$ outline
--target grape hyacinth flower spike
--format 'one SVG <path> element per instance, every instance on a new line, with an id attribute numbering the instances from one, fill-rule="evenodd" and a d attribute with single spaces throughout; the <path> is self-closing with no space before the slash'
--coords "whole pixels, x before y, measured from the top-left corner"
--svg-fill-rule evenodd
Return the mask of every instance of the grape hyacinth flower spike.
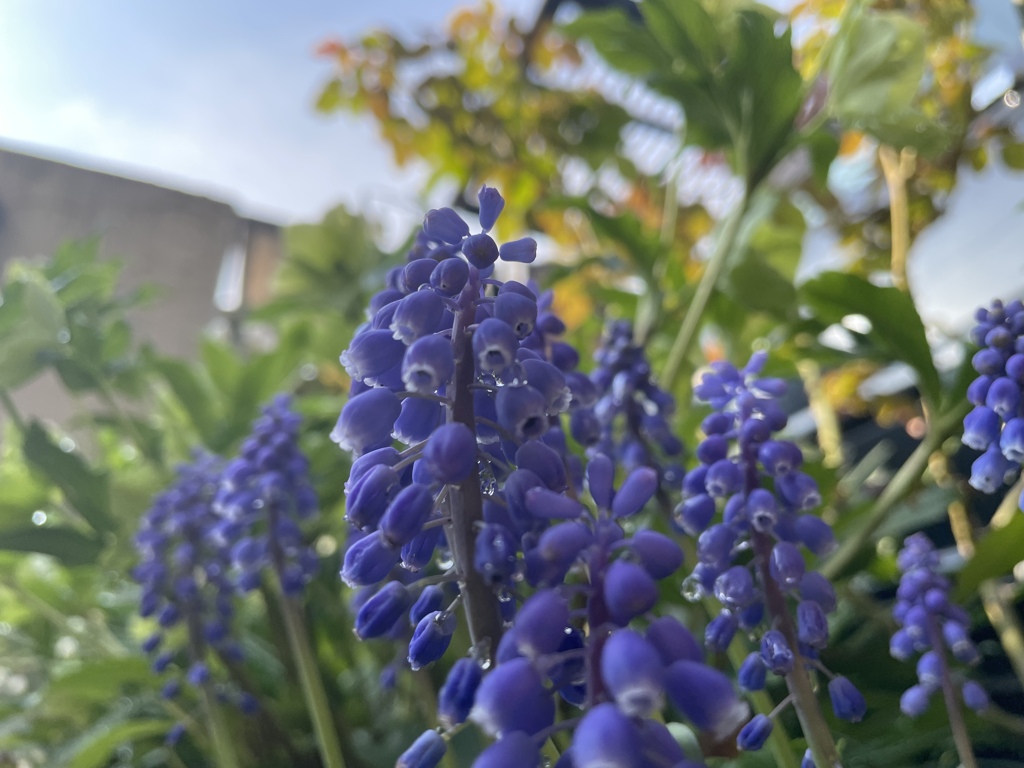
<path id="1" fill-rule="evenodd" d="M 980 713 L 989 707 L 989 699 L 983 688 L 954 669 L 953 662 L 971 666 L 979 661 L 979 652 L 969 637 L 969 620 L 965 611 L 950 600 L 950 581 L 938 573 L 939 556 L 929 538 L 924 533 L 915 533 L 907 538 L 896 559 L 901 573 L 893 615 L 900 627 L 891 638 L 890 650 L 893 657 L 905 662 L 918 655 L 917 667 L 918 683 L 906 690 L 900 700 L 901 711 L 911 717 L 918 717 L 926 712 L 933 694 L 941 690 L 960 760 L 966 766 L 976 765 L 961 705 Z"/>
<path id="2" fill-rule="evenodd" d="M 204 701 L 217 742 L 218 703 L 213 693 L 215 684 L 220 698 L 248 712 L 253 698 L 218 673 L 242 659 L 242 649 L 233 636 L 234 590 L 230 577 L 232 541 L 214 536 L 221 522 L 214 503 L 223 468 L 221 460 L 207 453 L 197 453 L 191 463 L 178 468 L 174 484 L 156 497 L 150 510 L 143 516 L 135 541 L 141 559 L 132 573 L 141 586 L 139 614 L 156 622 L 156 630 L 143 643 L 143 650 L 151 655 L 153 671 L 160 675 L 171 674 L 162 687 L 163 698 L 176 698 L 185 686 L 196 690 Z M 168 735 L 168 742 L 176 742 L 184 733 L 183 727 L 175 727 Z"/>
<path id="3" fill-rule="evenodd" d="M 400 758 L 398 765 L 429 768 L 441 761 L 449 735 L 472 721 L 496 741 L 474 761 L 477 768 L 538 765 L 544 740 L 556 730 L 573 730 L 572 765 L 692 765 L 658 718 L 668 701 L 697 728 L 719 734 L 736 732 L 750 713 L 725 675 L 705 665 L 699 644 L 678 620 L 650 615 L 658 599 L 657 581 L 675 574 L 683 559 L 679 546 L 667 536 L 647 530 L 628 537 L 621 522 L 634 517 L 659 492 L 659 473 L 648 466 L 627 466 L 619 483 L 614 459 L 592 451 L 586 468 L 568 449 L 562 416 L 594 405 L 594 383 L 576 371 L 579 354 L 559 338 L 566 326 L 550 311 L 551 296 L 531 286 L 490 277 L 495 260 L 532 258 L 533 246 L 525 239 L 499 247 L 488 234 L 504 203 L 493 189 L 480 192 L 480 231 L 475 233 L 452 210 L 430 212 L 406 265 L 389 273 L 388 288 L 373 298 L 368 321 L 342 358 L 353 378 L 352 393 L 332 437 L 356 456 L 346 488 L 350 537 L 341 573 L 344 582 L 358 588 L 356 627 L 361 636 L 405 644 L 403 656 L 413 668 L 437 661 L 446 653 L 457 624 L 466 623 L 471 651 L 453 665 L 439 694 L 438 711 L 442 731 L 426 731 Z M 384 328 L 405 348 L 401 356 L 359 341 L 360 336 Z M 554 724 L 556 698 L 583 710 L 580 717 Z M 418 293 L 435 293 L 445 305 L 439 316 Z"/>
<path id="4" fill-rule="evenodd" d="M 683 498 L 674 515 L 676 527 L 696 539 L 698 562 L 684 584 L 684 594 L 693 599 L 714 597 L 723 609 L 707 626 L 704 643 L 710 652 L 724 652 L 738 632 L 760 633 L 759 653 L 749 655 L 738 671 L 741 687 L 751 692 L 763 688 L 767 672 L 783 677 L 818 767 L 839 765 L 838 754 L 815 693 L 812 675 L 816 669 L 832 678 L 828 688 L 835 716 L 855 722 L 865 716 L 865 700 L 847 679 L 832 676 L 817 657 L 828 641 L 828 613 L 835 609 L 835 591 L 822 575 L 808 568 L 804 552 L 821 557 L 832 551 L 836 543 L 830 527 L 812 512 L 822 502 L 815 481 L 802 471 L 803 455 L 798 446 L 775 435 L 787 424 L 787 416 L 776 400 L 785 390 L 785 381 L 761 375 L 767 356 L 758 352 L 742 370 L 726 362 L 713 363 L 695 388 L 696 398 L 713 406 L 701 427 L 704 437 L 695 450 L 700 464 L 683 479 Z M 759 750 L 771 732 L 771 720 L 758 715 L 739 734 L 738 745 L 744 750 Z"/>
<path id="5" fill-rule="evenodd" d="M 974 408 L 964 419 L 963 444 L 983 453 L 973 462 L 970 479 L 971 486 L 986 494 L 995 493 L 1019 476 L 1024 460 L 1024 304 L 1018 299 L 1004 304 L 996 299 L 990 307 L 978 309 L 975 314 L 976 324 L 970 334 L 972 341 L 982 348 L 973 356 L 972 364 L 978 375 L 968 389 L 967 395 Z M 1024 491 L 1018 505 L 1024 510 Z"/>

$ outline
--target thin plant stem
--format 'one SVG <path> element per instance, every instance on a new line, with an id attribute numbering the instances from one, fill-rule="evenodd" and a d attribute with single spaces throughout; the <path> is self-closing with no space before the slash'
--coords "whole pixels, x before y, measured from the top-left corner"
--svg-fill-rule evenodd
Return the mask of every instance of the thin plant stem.
<path id="1" fill-rule="evenodd" d="M 345 768 L 345 763 L 327 698 L 316 661 L 314 657 L 304 619 L 296 602 L 281 594 L 281 611 L 305 700 L 311 717 L 318 746 L 324 768 Z"/>
<path id="2" fill-rule="evenodd" d="M 941 686 L 955 746 L 963 768 L 978 768 L 970 738 L 950 672 L 941 633 L 937 624 L 933 618 L 928 617 L 928 633 L 939 664 Z"/>
<path id="3" fill-rule="evenodd" d="M 204 683 L 201 687 L 201 693 L 208 720 L 207 725 L 211 738 L 213 750 L 218 768 L 240 768 L 241 764 L 236 753 L 233 740 L 223 716 L 223 712 L 217 701 L 209 683 Z"/>
<path id="4" fill-rule="evenodd" d="M 913 172 L 916 156 L 912 150 L 905 148 L 899 151 L 887 145 L 881 145 L 878 150 L 879 160 L 889 193 L 891 229 L 891 264 L 890 269 L 894 285 L 901 290 L 910 293 L 907 278 L 907 260 L 910 244 L 909 210 L 906 183 Z"/>
<path id="5" fill-rule="evenodd" d="M 838 549 L 819 569 L 823 575 L 832 580 L 850 564 L 867 541 L 885 520 L 892 509 L 913 490 L 928 464 L 931 454 L 938 449 L 947 436 L 960 422 L 967 411 L 969 404 L 965 403 L 933 421 L 926 436 L 892 478 L 878 498 L 859 529 L 846 536 Z"/>
<path id="6" fill-rule="evenodd" d="M 705 269 L 678 333 L 675 338 L 658 383 L 668 391 L 672 391 L 679 375 L 696 339 L 700 320 L 712 295 L 728 259 L 734 248 L 741 224 L 749 206 L 750 190 L 745 190 L 739 203 L 724 222 L 715 249 L 707 263 Z"/>

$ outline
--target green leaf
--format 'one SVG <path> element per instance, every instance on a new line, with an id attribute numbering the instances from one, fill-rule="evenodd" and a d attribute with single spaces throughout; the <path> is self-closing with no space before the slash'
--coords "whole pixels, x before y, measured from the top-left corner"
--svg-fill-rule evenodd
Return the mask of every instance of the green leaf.
<path id="1" fill-rule="evenodd" d="M 939 404 L 941 393 L 939 378 L 925 333 L 924 325 L 910 296 L 897 288 L 877 286 L 859 276 L 837 272 L 827 272 L 802 285 L 799 296 L 815 313 L 820 321 L 826 324 L 839 323 L 846 315 L 859 314 L 867 317 L 872 327 L 866 336 L 876 348 L 893 361 L 904 361 L 916 371 L 921 392 L 935 404 Z"/>
<path id="2" fill-rule="evenodd" d="M 26 432 L 23 443 L 23 453 L 28 463 L 43 474 L 62 491 L 68 503 L 99 533 L 113 531 L 117 526 L 110 513 L 109 479 L 105 473 L 98 472 L 89 467 L 79 455 L 65 452 L 55 444 L 38 421 L 33 421 Z"/>
<path id="3" fill-rule="evenodd" d="M 716 30 L 712 20 L 698 0 L 646 0 L 639 6 L 647 27 L 670 57 L 702 73 L 710 74 L 711 70 L 718 64 L 723 55 Z M 677 64 L 674 69 L 678 72 L 684 69 Z"/>
<path id="4" fill-rule="evenodd" d="M 974 554 L 959 573 L 955 590 L 956 601 L 963 601 L 975 595 L 978 587 L 983 581 L 1010 574 L 1016 564 L 1024 559 L 1024 514 L 1017 514 L 1006 527 L 998 530 L 990 530 L 978 543 Z"/>
<path id="5" fill-rule="evenodd" d="M 0 550 L 23 552 L 35 552 L 55 557 L 67 566 L 76 566 L 95 563 L 104 546 L 98 539 L 85 535 L 74 529 L 65 527 L 27 527 L 19 529 L 11 529 L 0 531 Z"/>
<path id="6" fill-rule="evenodd" d="M 671 68 L 672 60 L 660 47 L 646 28 L 638 24 L 619 9 L 586 12 L 570 23 L 563 26 L 560 30 L 572 39 L 589 41 L 599 55 L 610 65 L 623 73 L 646 77 L 653 73 Z"/>
<path id="7" fill-rule="evenodd" d="M 795 317 L 797 294 L 795 286 L 756 253 L 750 253 L 731 270 L 723 286 L 735 300 L 748 309 L 765 312 L 782 319 L 791 319 Z"/>
<path id="8" fill-rule="evenodd" d="M 188 416 L 193 426 L 205 444 L 210 447 L 214 447 L 217 424 L 219 420 L 211 389 L 190 365 L 182 361 L 169 358 L 162 358 L 153 362 L 156 368 L 164 378 Z"/>
<path id="9" fill-rule="evenodd" d="M 153 674 L 147 661 L 141 655 L 131 657 L 88 660 L 80 666 L 53 679 L 43 693 L 43 706 L 52 713 L 56 711 L 91 704 L 104 704 L 115 700 L 126 693 L 126 688 L 132 687 L 137 688 L 151 684 Z"/>
<path id="10" fill-rule="evenodd" d="M 173 725 L 173 721 L 163 720 L 130 720 L 111 725 L 101 724 L 93 727 L 77 740 L 73 750 L 62 764 L 65 768 L 103 768 L 109 764 L 112 756 L 120 745 L 137 741 L 161 737 L 168 732 Z"/>
<path id="11" fill-rule="evenodd" d="M 19 268 L 16 272 L 17 280 L 6 287 L 0 305 L 0 388 L 12 389 L 20 386 L 39 374 L 45 367 L 48 353 L 59 353 L 61 349 L 59 335 L 65 325 L 64 310 L 48 283 L 40 275 Z"/>
<path id="12" fill-rule="evenodd" d="M 342 94 L 342 83 L 337 78 L 329 80 L 319 95 L 316 102 L 315 107 L 319 112 L 331 112 L 341 107 L 344 101 Z"/>

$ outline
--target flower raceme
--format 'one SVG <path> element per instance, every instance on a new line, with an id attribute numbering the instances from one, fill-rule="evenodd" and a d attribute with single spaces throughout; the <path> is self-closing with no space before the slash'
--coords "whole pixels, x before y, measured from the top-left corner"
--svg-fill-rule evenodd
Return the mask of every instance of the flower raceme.
<path id="1" fill-rule="evenodd" d="M 787 416 L 776 400 L 786 389 L 783 381 L 761 375 L 767 358 L 759 352 L 741 370 L 726 362 L 714 363 L 695 388 L 695 396 L 714 408 L 701 425 L 705 436 L 695 450 L 700 464 L 683 479 L 683 497 L 673 517 L 679 530 L 695 538 L 698 562 L 684 585 L 684 593 L 693 600 L 713 596 L 723 608 L 707 625 L 704 644 L 710 652 L 724 652 L 738 632 L 761 633 L 759 651 L 749 655 L 737 672 L 741 688 L 752 692 L 765 687 L 767 672 L 786 678 L 791 691 L 796 689 L 792 676 L 808 676 L 812 667 L 827 673 L 817 656 L 828 643 L 828 615 L 836 606 L 835 592 L 823 575 L 808 569 L 804 552 L 824 557 L 836 546 L 830 526 L 812 512 L 822 501 L 815 481 L 802 471 L 803 457 L 800 447 L 775 435 L 786 426 Z M 834 677 L 828 687 L 836 717 L 856 722 L 865 715 L 865 700 L 846 678 Z M 771 730 L 771 720 L 759 715 L 740 732 L 737 744 L 744 750 L 760 749 Z"/>
<path id="2" fill-rule="evenodd" d="M 531 261 L 535 247 L 527 239 L 497 247 L 488 233 L 503 205 L 495 190 L 483 188 L 478 234 L 451 210 L 429 212 L 406 265 L 389 272 L 387 289 L 373 297 L 367 321 L 341 358 L 354 383 L 332 437 L 355 457 L 347 487 L 347 519 L 353 528 L 341 578 L 360 589 L 356 628 L 360 636 L 402 640 L 413 668 L 434 662 L 448 650 L 457 622 L 467 623 L 473 648 L 453 665 L 438 698 L 441 732 L 428 731 L 403 754 L 397 765 L 422 768 L 439 764 L 449 734 L 471 722 L 496 739 L 473 763 L 479 768 L 540 765 L 540 747 L 555 730 L 575 730 L 561 766 L 693 766 L 658 717 L 668 702 L 696 727 L 720 738 L 736 731 L 750 714 L 727 676 L 703 664 L 703 651 L 688 630 L 672 617 L 654 617 L 659 581 L 675 573 L 684 560 L 678 544 L 658 532 L 642 529 L 627 537 L 622 522 L 635 516 L 659 490 L 659 472 L 629 450 L 604 453 L 593 440 L 586 468 L 569 449 L 561 420 L 566 413 L 573 437 L 585 437 L 571 425 L 596 422 L 597 384 L 577 371 L 579 354 L 559 338 L 565 327 L 550 310 L 550 296 L 520 283 L 495 280 L 490 274 L 496 259 Z M 665 455 L 678 455 L 678 442 L 666 429 L 672 400 L 655 389 L 634 350 L 624 349 L 606 389 L 609 415 L 647 402 L 656 403 L 655 417 L 624 439 L 654 439 Z M 555 723 L 557 699 L 582 710 L 581 717 Z"/>
<path id="3" fill-rule="evenodd" d="M 1018 299 L 1005 304 L 997 300 L 988 308 L 979 308 L 974 316 L 977 322 L 971 332 L 971 340 L 982 348 L 973 357 L 972 364 L 978 376 L 968 389 L 968 399 L 975 407 L 964 419 L 963 444 L 982 452 L 973 464 L 969 483 L 978 490 L 988 494 L 995 493 L 1018 474 L 1024 461 L 1024 304 Z M 1019 504 L 1024 510 L 1024 494 Z"/>

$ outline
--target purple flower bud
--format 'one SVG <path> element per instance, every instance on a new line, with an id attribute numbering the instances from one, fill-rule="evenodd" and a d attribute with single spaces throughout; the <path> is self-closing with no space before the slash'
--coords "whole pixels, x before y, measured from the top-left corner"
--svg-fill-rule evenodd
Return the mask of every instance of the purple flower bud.
<path id="1" fill-rule="evenodd" d="M 658 597 L 657 584 L 641 566 L 622 560 L 616 560 L 609 565 L 605 574 L 604 591 L 604 599 L 612 620 L 621 626 L 625 626 L 634 618 L 650 610 L 656 604 Z"/>
<path id="2" fill-rule="evenodd" d="M 541 535 L 535 550 L 541 558 L 550 563 L 567 565 L 578 558 L 581 552 L 593 542 L 594 536 L 591 530 L 584 524 L 577 522 L 563 522 L 555 525 L 544 531 Z"/>
<path id="3" fill-rule="evenodd" d="M 476 451 L 477 447 L 475 435 L 465 424 L 454 422 L 439 426 L 428 439 L 424 449 L 423 458 L 427 464 L 433 477 L 440 483 L 459 483 L 467 479 L 476 467 L 477 463 Z"/>
<path id="4" fill-rule="evenodd" d="M 438 527 L 433 527 L 421 531 L 401 548 L 401 564 L 407 571 L 415 572 L 421 570 L 431 562 L 435 550 L 442 534 L 442 529 Z"/>
<path id="5" fill-rule="evenodd" d="M 172 747 L 178 743 L 185 734 L 185 726 L 180 723 L 176 723 L 168 732 L 165 738 L 166 745 Z"/>
<path id="6" fill-rule="evenodd" d="M 473 334 L 472 346 L 479 370 L 485 373 L 499 374 L 515 362 L 516 352 L 519 346 L 518 340 L 512 327 L 507 323 L 496 318 L 490 317 L 481 322 Z"/>
<path id="7" fill-rule="evenodd" d="M 788 474 L 800 468 L 803 461 L 802 451 L 796 445 L 788 441 L 769 441 L 759 448 L 758 457 L 765 470 L 770 476 L 778 478 Z"/>
<path id="8" fill-rule="evenodd" d="M 751 491 L 747 498 L 747 514 L 754 529 L 760 532 L 770 532 L 779 516 L 778 504 L 773 494 L 765 489 L 758 488 Z"/>
<path id="9" fill-rule="evenodd" d="M 351 398 L 343 408 L 337 423 L 329 437 L 343 449 L 358 455 L 390 445 L 392 426 L 401 413 L 401 403 L 393 392 L 387 389 L 373 389 Z"/>
<path id="10" fill-rule="evenodd" d="M 737 673 L 737 680 L 741 689 L 748 692 L 753 692 L 763 690 L 766 683 L 767 669 L 759 653 L 750 653 L 742 663 Z"/>
<path id="11" fill-rule="evenodd" d="M 762 638 L 760 649 L 762 659 L 769 670 L 780 675 L 785 675 L 792 671 L 794 663 L 794 655 L 782 633 L 777 630 L 768 630 Z"/>
<path id="12" fill-rule="evenodd" d="M 146 638 L 141 645 L 143 652 L 147 653 L 151 653 L 159 647 L 163 640 L 163 635 L 160 633 L 154 633 Z"/>
<path id="13" fill-rule="evenodd" d="M 664 707 L 664 668 L 658 652 L 655 647 L 637 633 L 627 629 L 614 631 L 608 638 L 601 653 L 601 673 L 603 681 L 620 709 L 628 717 L 648 717 Z"/>
<path id="14" fill-rule="evenodd" d="M 346 499 L 346 520 L 356 528 L 364 529 L 376 526 L 399 483 L 399 476 L 391 466 L 381 464 L 371 467 L 351 488 Z"/>
<path id="15" fill-rule="evenodd" d="M 569 623 L 569 607 L 567 601 L 554 590 L 540 590 L 528 599 L 519 610 L 515 620 L 516 642 L 519 652 L 530 659 L 557 651 L 565 636 L 565 629 Z"/>
<path id="16" fill-rule="evenodd" d="M 422 591 L 410 609 L 409 616 L 411 626 L 415 627 L 427 615 L 439 611 L 443 605 L 444 601 L 444 593 L 443 588 L 437 585 L 427 585 Z"/>
<path id="17" fill-rule="evenodd" d="M 548 344 L 549 357 L 552 363 L 565 373 L 571 372 L 577 368 L 580 361 L 579 354 L 574 347 L 564 342 L 555 341 Z"/>
<path id="18" fill-rule="evenodd" d="M 666 690 L 672 703 L 701 730 L 708 732 L 717 740 L 721 740 L 733 733 L 749 716 L 749 707 L 736 696 L 729 678 L 723 673 L 701 663 L 681 659 L 670 665 L 666 672 Z"/>
<path id="19" fill-rule="evenodd" d="M 499 255 L 502 260 L 506 262 L 531 263 L 535 261 L 537 254 L 537 243 L 535 239 L 531 237 L 525 237 L 520 239 L 504 243 L 499 247 Z"/>
<path id="20" fill-rule="evenodd" d="M 663 664 L 667 666 L 676 661 L 685 660 L 704 663 L 704 651 L 691 632 L 676 619 L 667 615 L 653 620 L 647 625 L 646 640 L 656 649 Z"/>
<path id="21" fill-rule="evenodd" d="M 192 685 L 197 687 L 201 686 L 210 680 L 210 672 L 208 666 L 203 662 L 199 661 L 192 664 L 187 673 L 186 679 Z"/>
<path id="22" fill-rule="evenodd" d="M 798 471 L 793 471 L 776 479 L 776 487 L 782 498 L 792 509 L 799 511 L 804 511 L 812 509 L 821 504 L 821 496 L 816 481 L 808 475 Z"/>
<path id="23" fill-rule="evenodd" d="M 909 688 L 901 695 L 900 702 L 900 710 L 909 717 L 915 718 L 921 716 L 928 708 L 930 701 L 931 689 L 921 685 L 914 685 Z"/>
<path id="24" fill-rule="evenodd" d="M 802 600 L 797 607 L 798 638 L 800 642 L 815 648 L 824 648 L 827 644 L 829 631 L 827 618 L 823 609 L 817 602 L 809 600 Z"/>
<path id="25" fill-rule="evenodd" d="M 941 685 L 942 669 L 941 659 L 936 651 L 931 650 L 926 652 L 919 658 L 916 669 L 919 681 L 924 686 L 930 690 L 934 691 Z"/>
<path id="26" fill-rule="evenodd" d="M 773 723 L 766 715 L 758 714 L 740 730 L 737 739 L 737 746 L 744 751 L 757 751 L 763 747 L 773 730 Z"/>
<path id="27" fill-rule="evenodd" d="M 1002 431 L 999 442 L 1001 451 L 1008 460 L 1017 464 L 1024 464 L 1024 418 L 1017 417 L 1008 421 Z"/>
<path id="28" fill-rule="evenodd" d="M 541 392 L 545 399 L 546 405 L 546 411 L 549 415 L 554 416 L 567 410 L 571 401 L 572 394 L 567 385 L 564 373 L 552 364 L 542 360 L 527 359 L 522 362 L 521 366 L 529 386 Z"/>
<path id="29" fill-rule="evenodd" d="M 610 509 L 613 495 L 614 465 L 608 456 L 598 453 L 589 460 L 586 470 L 587 483 L 591 495 L 599 509 Z"/>
<path id="30" fill-rule="evenodd" d="M 478 689 L 470 718 L 489 735 L 501 737 L 517 731 L 532 735 L 551 725 L 554 719 L 555 707 L 551 696 L 544 688 L 542 679 L 529 660 L 518 658 L 497 665 L 484 679 Z"/>
<path id="31" fill-rule="evenodd" d="M 460 258 L 449 258 L 441 260 L 431 272 L 429 283 L 440 296 L 453 297 L 459 294 L 467 284 L 469 277 L 469 265 Z"/>
<path id="32" fill-rule="evenodd" d="M 836 676 L 828 683 L 828 689 L 834 712 L 837 718 L 851 722 L 858 722 L 862 720 L 867 710 L 866 702 L 863 696 L 855 686 L 846 678 L 842 676 Z"/>
<path id="33" fill-rule="evenodd" d="M 537 319 L 537 305 L 534 299 L 515 293 L 510 292 L 498 295 L 493 306 L 493 316 L 511 327 L 518 339 L 524 339 L 532 333 Z"/>
<path id="34" fill-rule="evenodd" d="M 658 473 L 650 467 L 639 467 L 629 474 L 613 498 L 611 510 L 614 518 L 628 517 L 640 511 L 643 507 L 654 495 L 658 487 Z"/>
<path id="35" fill-rule="evenodd" d="M 406 587 L 399 582 L 392 581 L 387 583 L 359 608 L 355 622 L 355 632 L 360 639 L 368 639 L 378 637 L 388 632 L 401 618 L 413 601 Z"/>
<path id="36" fill-rule="evenodd" d="M 402 360 L 402 380 L 409 391 L 427 394 L 433 393 L 450 382 L 454 371 L 454 360 L 452 346 L 449 339 L 438 335 L 427 335 L 413 341 L 407 349 Z"/>
<path id="37" fill-rule="evenodd" d="M 556 493 L 545 488 L 534 488 L 527 491 L 525 498 L 526 506 L 532 516 L 538 519 L 572 519 L 579 518 L 583 513 L 585 508 L 576 500 L 560 493 Z"/>
<path id="38" fill-rule="evenodd" d="M 1008 377 L 998 377 L 991 384 L 986 395 L 986 405 L 996 413 L 1005 421 L 1017 415 L 1021 400 L 1021 393 L 1019 384 Z"/>
<path id="39" fill-rule="evenodd" d="M 396 278 L 396 287 L 404 294 L 413 294 L 422 286 L 429 284 L 430 278 L 438 263 L 434 258 L 420 258 L 407 263 L 400 271 Z M 395 302 L 391 306 L 392 313 L 396 307 Z"/>
<path id="40" fill-rule="evenodd" d="M 943 639 L 953 655 L 957 660 L 967 664 L 975 663 L 979 657 L 978 650 L 971 640 L 967 629 L 963 623 L 951 620 L 943 622 L 942 629 Z"/>
<path id="41" fill-rule="evenodd" d="M 639 734 L 632 721 L 614 705 L 606 702 L 598 705 L 588 712 L 577 727 L 573 740 L 573 762 L 576 768 L 602 768 L 606 766 L 614 766 L 618 768 L 641 768 L 643 764 L 641 756 L 642 752 Z"/>
<path id="42" fill-rule="evenodd" d="M 383 580 L 399 561 L 399 551 L 389 545 L 377 531 L 361 539 L 350 546 L 345 553 L 341 576 L 342 580 L 349 586 L 370 586 Z"/>
<path id="43" fill-rule="evenodd" d="M 501 195 L 495 188 L 483 185 L 478 193 L 479 211 L 479 219 L 481 228 L 486 232 L 492 229 L 504 207 L 505 202 Z"/>
<path id="44" fill-rule="evenodd" d="M 696 457 L 703 464 L 710 465 L 727 457 L 729 446 L 729 441 L 724 435 L 711 435 L 699 443 L 696 450 Z"/>
<path id="45" fill-rule="evenodd" d="M 992 377 L 983 375 L 974 380 L 969 386 L 967 392 L 967 400 L 971 403 L 977 406 L 984 406 L 986 400 L 988 389 L 993 381 Z"/>
<path id="46" fill-rule="evenodd" d="M 817 768 L 816 764 L 813 758 L 813 754 L 810 749 L 806 749 L 800 764 L 800 768 Z"/>
<path id="47" fill-rule="evenodd" d="M 795 531 L 801 543 L 809 550 L 819 557 L 825 557 L 836 549 L 836 541 L 831 526 L 819 517 L 812 515 L 800 515 L 795 522 Z"/>
<path id="48" fill-rule="evenodd" d="M 806 569 L 805 561 L 797 547 L 789 542 L 782 541 L 776 543 L 773 547 L 769 563 L 771 576 L 784 590 L 797 589 Z"/>
<path id="49" fill-rule="evenodd" d="M 462 243 L 462 251 L 471 265 L 480 270 L 486 270 L 496 262 L 499 256 L 499 250 L 497 245 L 489 235 L 482 233 L 470 236 Z"/>
<path id="50" fill-rule="evenodd" d="M 983 454 L 974 461 L 969 480 L 970 485 L 981 492 L 991 494 L 999 490 L 1005 483 L 1008 475 L 1015 469 L 1014 465 L 1001 453 L 997 444 L 992 444 Z"/>
<path id="51" fill-rule="evenodd" d="M 748 606 L 755 602 L 759 595 L 750 571 L 747 566 L 733 566 L 719 575 L 715 581 L 713 590 L 716 598 L 726 607 L 736 609 Z"/>
<path id="52" fill-rule="evenodd" d="M 541 758 L 535 741 L 526 733 L 519 731 L 507 732 L 497 741 L 485 749 L 474 761 L 472 768 L 538 768 Z"/>
<path id="53" fill-rule="evenodd" d="M 464 238 L 468 236 L 470 231 L 468 226 L 455 211 L 450 208 L 443 208 L 439 209 L 432 209 L 425 215 L 423 223 L 423 232 L 431 239 L 450 244 L 457 244 Z"/>
<path id="54" fill-rule="evenodd" d="M 1002 374 L 1004 370 L 1004 364 L 1007 357 L 1004 353 L 994 349 L 989 348 L 980 350 L 972 357 L 972 364 L 976 371 L 981 374 L 993 376 L 998 376 Z"/>
<path id="55" fill-rule="evenodd" d="M 726 652 L 738 629 L 738 620 L 732 612 L 725 610 L 710 621 L 705 630 L 705 647 L 710 651 L 718 653 Z"/>
<path id="56" fill-rule="evenodd" d="M 444 417 L 444 408 L 442 404 L 428 399 L 412 396 L 404 398 L 399 415 L 395 421 L 392 436 L 397 440 L 407 445 L 414 445 L 427 439 L 442 422 Z"/>
<path id="57" fill-rule="evenodd" d="M 737 492 L 742 486 L 743 478 L 741 469 L 730 459 L 723 459 L 716 462 L 709 467 L 705 479 L 705 487 L 709 495 L 716 498 L 722 498 Z"/>
<path id="58" fill-rule="evenodd" d="M 998 414 L 994 410 L 982 405 L 978 405 L 964 418 L 962 442 L 966 445 L 976 450 L 983 451 L 988 448 L 990 444 L 999 439 L 1002 423 Z"/>
<path id="59" fill-rule="evenodd" d="M 446 742 L 437 731 L 427 730 L 397 759 L 396 768 L 435 768 L 439 765 L 447 750 Z"/>
<path id="60" fill-rule="evenodd" d="M 990 702 L 989 698 L 985 690 L 976 681 L 968 680 L 962 684 L 961 692 L 964 703 L 970 710 L 977 712 L 982 712 L 989 708 Z"/>
<path id="61" fill-rule="evenodd" d="M 462 658 L 455 662 L 438 694 L 438 719 L 447 730 L 466 721 L 472 708 L 475 695 L 483 676 L 480 666 L 474 659 Z"/>
<path id="62" fill-rule="evenodd" d="M 558 492 L 564 491 L 567 487 L 567 480 L 564 462 L 560 454 L 540 440 L 531 440 L 520 446 L 515 452 L 515 464 L 521 469 L 528 470 L 536 475 L 547 489 Z"/>
<path id="63" fill-rule="evenodd" d="M 702 533 L 698 539 L 697 548 L 697 557 L 701 562 L 720 570 L 728 566 L 732 559 L 732 549 L 736 539 L 736 532 L 728 525 L 721 523 L 712 526 Z"/>
<path id="64" fill-rule="evenodd" d="M 417 339 L 434 333 L 439 330 L 446 307 L 442 298 L 432 290 L 419 290 L 402 299 L 398 304 L 389 327 L 393 333 L 394 338 L 406 344 L 410 344 Z"/>
<path id="65" fill-rule="evenodd" d="M 498 392 L 496 402 L 498 423 L 517 438 L 523 440 L 533 439 L 541 436 L 548 429 L 547 402 L 541 392 L 529 386 L 504 386 Z"/>
<path id="66" fill-rule="evenodd" d="M 683 553 L 678 544 L 668 537 L 655 531 L 645 529 L 638 531 L 629 541 L 629 545 L 639 558 L 642 565 L 653 578 L 657 580 L 666 578 L 674 573 L 683 564 Z"/>
<path id="67" fill-rule="evenodd" d="M 401 490 L 388 507 L 380 521 L 380 532 L 388 543 L 393 547 L 399 547 L 410 541 L 421 529 L 433 511 L 434 495 L 429 487 L 414 483 Z"/>
<path id="68" fill-rule="evenodd" d="M 388 330 L 369 330 L 358 334 L 354 337 L 348 349 L 342 353 L 340 361 L 345 370 L 353 379 L 366 382 L 372 385 L 378 378 L 402 362 L 402 357 L 405 353 L 405 345 L 394 338 Z"/>
<path id="69" fill-rule="evenodd" d="M 408 659 L 410 666 L 414 671 L 441 658 L 449 645 L 456 627 L 456 619 L 454 614 L 449 612 L 435 611 L 424 616 L 417 625 L 409 642 Z"/>
<path id="70" fill-rule="evenodd" d="M 673 517 L 675 523 L 686 533 L 691 536 L 696 536 L 706 529 L 717 511 L 715 501 L 709 495 L 701 494 L 686 499 L 675 509 Z M 687 478 L 694 474 L 696 470 L 687 475 Z"/>

